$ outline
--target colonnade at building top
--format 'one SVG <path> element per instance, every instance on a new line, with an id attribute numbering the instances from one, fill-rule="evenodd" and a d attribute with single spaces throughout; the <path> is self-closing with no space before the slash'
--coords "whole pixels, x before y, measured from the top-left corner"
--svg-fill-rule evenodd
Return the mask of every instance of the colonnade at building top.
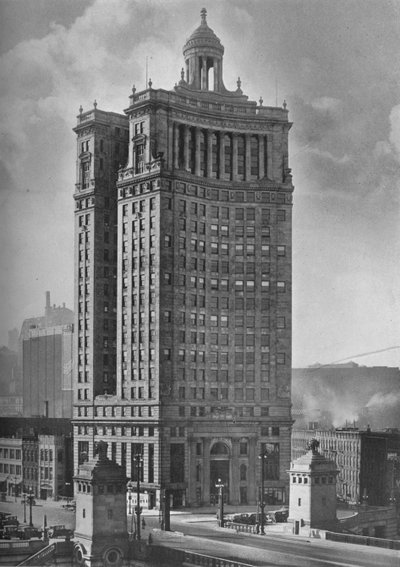
<path id="1" fill-rule="evenodd" d="M 237 181 L 252 181 L 268 177 L 273 180 L 272 167 L 272 137 L 265 134 L 254 134 L 213 130 L 176 122 L 173 126 L 173 168 L 183 170 L 201 177 Z"/>

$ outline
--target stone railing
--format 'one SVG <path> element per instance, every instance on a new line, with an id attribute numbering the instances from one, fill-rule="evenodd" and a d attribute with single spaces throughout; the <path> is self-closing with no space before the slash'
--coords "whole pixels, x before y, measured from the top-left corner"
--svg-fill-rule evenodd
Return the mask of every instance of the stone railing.
<path id="1" fill-rule="evenodd" d="M 251 567 L 250 565 L 242 562 L 226 558 L 215 557 L 190 551 L 189 551 L 156 545 L 154 546 L 150 546 L 151 552 L 151 559 L 161 561 L 160 565 L 179 567 L 177 566 L 190 567 Z"/>
<path id="2" fill-rule="evenodd" d="M 387 549 L 391 549 L 400 550 L 400 541 L 396 540 L 392 540 L 359 535 L 351 534 L 340 533 L 330 532 L 326 532 L 326 540 L 363 545 L 386 548 Z"/>
<path id="3" fill-rule="evenodd" d="M 20 563 L 19 563 L 17 567 L 28 566 L 39 566 L 44 564 L 46 559 L 52 557 L 55 553 L 56 548 L 56 544 L 54 543 L 47 546 L 43 549 L 33 555 L 32 555 Z"/>
<path id="4" fill-rule="evenodd" d="M 225 522 L 225 526 L 226 528 L 235 530 L 236 532 L 253 533 L 257 533 L 256 528 L 256 526 L 251 524 L 243 524 L 232 522 Z"/>

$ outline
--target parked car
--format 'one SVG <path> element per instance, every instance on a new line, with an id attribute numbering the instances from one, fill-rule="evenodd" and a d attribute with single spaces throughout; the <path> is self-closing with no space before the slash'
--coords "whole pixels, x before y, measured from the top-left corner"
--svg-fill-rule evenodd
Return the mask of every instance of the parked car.
<path id="1" fill-rule="evenodd" d="M 289 512 L 288 508 L 281 508 L 281 509 L 269 512 L 267 513 L 273 518 L 274 522 L 278 523 L 287 522 L 288 516 L 289 516 Z"/>
<path id="2" fill-rule="evenodd" d="M 42 536 L 42 530 L 38 528 L 27 526 L 23 526 L 25 527 L 20 527 L 18 530 L 18 537 L 23 540 L 27 540 L 33 538 L 41 538 Z"/>
<path id="3" fill-rule="evenodd" d="M 49 538 L 68 537 L 72 537 L 73 535 L 73 530 L 70 529 L 65 527 L 65 525 L 53 525 L 55 526 L 50 526 L 48 529 L 48 534 Z"/>
<path id="4" fill-rule="evenodd" d="M 18 525 L 5 525 L 0 531 L 0 538 L 2 539 L 6 539 L 19 538 L 19 532 Z"/>
<path id="5" fill-rule="evenodd" d="M 13 526 L 17 526 L 18 528 L 19 522 L 16 515 L 13 515 L 7 514 L 7 516 L 6 516 L 1 519 L 0 520 L 0 527 Z"/>
<path id="6" fill-rule="evenodd" d="M 62 505 L 63 508 L 67 510 L 74 511 L 76 510 L 76 502 L 74 501 L 70 501 Z"/>

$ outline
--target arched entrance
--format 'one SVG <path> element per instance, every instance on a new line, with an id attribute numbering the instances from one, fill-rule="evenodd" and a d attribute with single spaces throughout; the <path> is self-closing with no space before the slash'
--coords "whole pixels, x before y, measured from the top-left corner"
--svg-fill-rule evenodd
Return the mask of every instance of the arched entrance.
<path id="1" fill-rule="evenodd" d="M 210 501 L 217 504 L 218 498 L 218 489 L 215 484 L 219 484 L 219 478 L 224 486 L 224 501 L 229 503 L 230 469 L 230 462 L 231 452 L 228 444 L 222 441 L 217 441 L 212 446 L 210 452 Z"/>

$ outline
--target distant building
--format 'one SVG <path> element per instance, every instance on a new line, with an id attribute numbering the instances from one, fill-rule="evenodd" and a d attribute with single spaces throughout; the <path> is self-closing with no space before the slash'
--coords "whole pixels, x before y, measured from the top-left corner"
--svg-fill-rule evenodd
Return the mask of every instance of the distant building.
<path id="1" fill-rule="evenodd" d="M 400 503 L 400 431 L 361 431 L 357 429 L 349 428 L 347 429 L 317 430 L 294 430 L 292 434 L 292 460 L 298 459 L 306 453 L 308 444 L 313 437 L 320 441 L 320 452 L 327 458 L 335 461 L 339 471 L 337 482 L 337 497 L 344 502 L 355 504 L 363 503 L 372 506 L 384 506 L 396 502 Z"/>
<path id="2" fill-rule="evenodd" d="M 16 498 L 21 492 L 21 486 L 23 477 L 22 464 L 22 438 L 10 437 L 8 438 L 0 438 L 0 492 L 9 496 L 13 496 Z"/>
<path id="3" fill-rule="evenodd" d="M 8 396 L 0 396 L 0 415 L 4 417 L 21 416 L 23 411 L 23 400 L 22 395 L 18 396 L 14 395 L 15 396 L 10 395 Z"/>
<path id="4" fill-rule="evenodd" d="M 315 366 L 304 368 L 293 368 L 292 373 L 292 393 L 294 428 L 299 429 L 309 428 L 309 423 L 317 423 L 317 427 L 322 429 L 352 425 L 364 429 L 369 424 L 373 430 L 379 430 L 385 428 L 400 428 L 400 369 L 395 367 L 370 367 L 360 366 L 352 361 L 346 364 Z"/>
<path id="5" fill-rule="evenodd" d="M 0 418 L 0 429 L 4 435 L 0 440 L 0 491 L 10 496 L 20 495 L 31 490 L 35 497 L 45 499 L 72 495 L 72 470 L 73 466 L 71 425 L 69 420 L 61 419 L 50 419 Z"/>
<path id="6" fill-rule="evenodd" d="M 23 394 L 23 417 L 43 416 L 48 417 L 72 418 L 72 355 L 73 333 L 73 312 L 65 307 L 50 306 L 50 293 L 46 291 L 46 304 L 44 316 L 27 319 L 23 323 L 20 335 L 20 354 L 22 370 Z"/>

